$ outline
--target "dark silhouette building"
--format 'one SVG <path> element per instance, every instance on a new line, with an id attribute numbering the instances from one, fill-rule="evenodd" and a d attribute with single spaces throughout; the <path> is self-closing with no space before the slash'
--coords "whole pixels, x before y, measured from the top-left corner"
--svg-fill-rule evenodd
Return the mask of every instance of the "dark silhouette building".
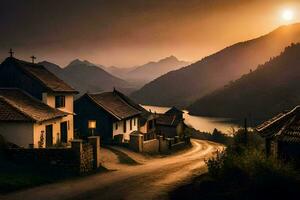
<path id="1" fill-rule="evenodd" d="M 300 156 L 300 105 L 290 111 L 279 114 L 273 118 L 265 122 L 256 128 L 260 135 L 265 138 L 266 151 L 267 155 L 289 160 L 292 159 L 292 160 L 297 159 L 299 160 Z"/>

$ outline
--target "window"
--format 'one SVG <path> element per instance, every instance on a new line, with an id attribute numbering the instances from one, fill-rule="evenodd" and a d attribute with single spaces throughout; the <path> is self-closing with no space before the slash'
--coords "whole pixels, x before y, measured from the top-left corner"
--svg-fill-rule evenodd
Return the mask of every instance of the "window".
<path id="1" fill-rule="evenodd" d="M 61 96 L 55 96 L 55 106 L 56 108 L 60 108 L 65 107 L 65 96 L 59 95 Z"/>
<path id="2" fill-rule="evenodd" d="M 116 122 L 115 125 L 115 130 L 119 129 L 118 128 L 118 122 Z"/>
<path id="3" fill-rule="evenodd" d="M 96 120 L 89 120 L 88 123 L 88 128 L 91 129 L 95 129 L 96 127 Z"/>
<path id="4" fill-rule="evenodd" d="M 153 127 L 153 120 L 150 120 L 148 123 L 148 130 L 151 130 Z"/>
<path id="5" fill-rule="evenodd" d="M 123 128 L 125 134 L 126 132 L 126 120 L 124 120 L 123 123 Z"/>
<path id="6" fill-rule="evenodd" d="M 130 119 L 130 130 L 132 130 L 132 119 Z"/>

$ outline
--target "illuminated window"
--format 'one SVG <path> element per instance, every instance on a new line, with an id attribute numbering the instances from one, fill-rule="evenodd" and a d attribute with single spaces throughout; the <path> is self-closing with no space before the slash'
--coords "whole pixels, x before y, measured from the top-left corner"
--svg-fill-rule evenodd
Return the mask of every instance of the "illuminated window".
<path id="1" fill-rule="evenodd" d="M 88 123 L 88 128 L 91 129 L 95 129 L 96 127 L 96 120 L 89 120 Z"/>
<path id="2" fill-rule="evenodd" d="M 65 96 L 61 95 L 57 96 L 55 96 L 55 106 L 56 108 L 60 108 L 65 107 Z"/>

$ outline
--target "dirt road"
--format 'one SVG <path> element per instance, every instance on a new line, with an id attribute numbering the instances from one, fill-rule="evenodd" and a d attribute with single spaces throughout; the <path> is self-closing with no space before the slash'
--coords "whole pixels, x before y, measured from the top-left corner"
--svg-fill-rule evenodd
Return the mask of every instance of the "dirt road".
<path id="1" fill-rule="evenodd" d="M 127 165 L 123 163 L 117 162 L 118 158 L 114 150 L 105 149 L 106 155 L 110 158 L 104 158 L 104 166 L 112 170 L 106 173 L 97 174 L 77 179 L 43 186 L 26 190 L 11 194 L 2 197 L 3 199 L 12 200 L 18 199 L 22 200 L 33 199 L 51 200 L 64 199 L 93 199 L 97 200 L 116 199 L 132 199 L 136 200 L 159 199 L 167 199 L 169 190 L 189 180 L 195 176 L 205 171 L 205 165 L 204 160 L 210 157 L 218 150 L 224 148 L 220 145 L 206 141 L 192 140 L 193 147 L 186 151 L 174 155 L 161 158 L 149 158 L 124 150 L 118 150 L 124 154 L 141 164 L 133 164 Z"/>

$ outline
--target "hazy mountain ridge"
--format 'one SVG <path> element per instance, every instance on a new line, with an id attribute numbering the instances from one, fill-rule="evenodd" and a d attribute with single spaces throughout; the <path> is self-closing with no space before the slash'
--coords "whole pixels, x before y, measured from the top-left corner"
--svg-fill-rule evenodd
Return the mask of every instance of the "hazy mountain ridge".
<path id="1" fill-rule="evenodd" d="M 154 105 L 160 105 L 164 106 L 175 105 L 183 107 L 188 105 L 197 99 L 206 95 L 218 88 L 248 72 L 258 64 L 266 62 L 269 58 L 277 55 L 287 46 L 293 42 L 300 42 L 300 24 L 293 24 L 295 25 L 283 26 L 268 34 L 255 39 L 235 44 L 201 60 L 188 66 L 175 71 L 172 71 L 152 81 L 136 92 L 131 95 L 134 99 L 140 103 Z"/>
<path id="2" fill-rule="evenodd" d="M 113 66 L 111 67 L 103 67 L 103 69 L 112 74 L 125 80 L 129 82 L 132 82 L 141 87 L 145 84 L 164 74 L 174 70 L 176 70 L 189 64 L 191 63 L 184 61 L 182 61 L 178 60 L 175 56 L 170 56 L 157 61 L 152 61 L 140 66 L 136 66 L 127 68 L 122 68 Z"/>
<path id="3" fill-rule="evenodd" d="M 55 74 L 61 79 L 65 81 L 81 93 L 90 92 L 98 92 L 102 91 L 111 90 L 115 87 L 129 94 L 132 90 L 130 84 L 123 80 L 110 74 L 96 65 L 87 61 L 82 61 L 78 59 L 72 61 L 64 69 L 55 64 L 45 61 L 41 62 L 40 64 L 44 65 L 48 70 Z M 128 88 L 128 93 L 127 91 Z"/>
<path id="4" fill-rule="evenodd" d="M 150 81 L 168 72 L 179 69 L 180 68 L 186 66 L 190 64 L 189 62 L 183 61 L 178 60 L 175 56 L 170 56 L 155 62 L 153 61 L 137 67 L 131 71 L 127 73 L 127 77 L 133 79 L 142 79 Z"/>
<path id="5" fill-rule="evenodd" d="M 285 51 L 278 56 L 263 65 L 259 65 L 256 70 L 245 75 L 239 79 L 231 82 L 223 88 L 217 90 L 211 94 L 204 97 L 198 100 L 190 106 L 188 108 L 191 114 L 219 117 L 242 118 L 247 117 L 259 121 L 266 119 L 282 111 L 292 108 L 300 103 L 300 56 L 300 44 L 293 44 L 285 49 Z"/>

